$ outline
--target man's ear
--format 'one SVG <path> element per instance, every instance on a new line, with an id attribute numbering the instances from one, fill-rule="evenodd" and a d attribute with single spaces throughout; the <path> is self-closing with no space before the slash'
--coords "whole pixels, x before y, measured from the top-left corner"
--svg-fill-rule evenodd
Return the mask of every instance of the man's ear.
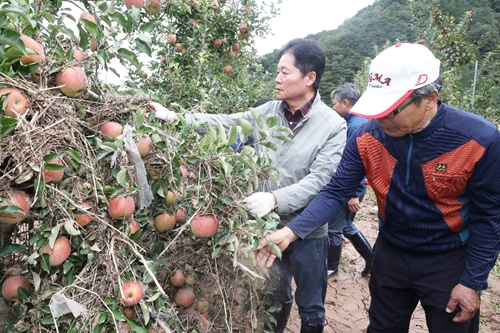
<path id="1" fill-rule="evenodd" d="M 432 94 L 426 97 L 426 107 L 430 109 L 431 108 L 436 104 L 439 97 L 439 93 L 436 89 Z"/>
<path id="2" fill-rule="evenodd" d="M 316 73 L 313 71 L 312 71 L 306 74 L 307 81 L 306 83 L 308 86 L 312 86 L 316 80 Z"/>

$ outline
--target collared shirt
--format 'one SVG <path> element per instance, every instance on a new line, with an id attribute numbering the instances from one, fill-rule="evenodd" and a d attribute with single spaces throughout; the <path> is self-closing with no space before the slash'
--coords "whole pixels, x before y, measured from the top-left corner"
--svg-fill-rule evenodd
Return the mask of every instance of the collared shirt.
<path id="1" fill-rule="evenodd" d="M 291 130 L 295 130 L 294 129 L 300 121 L 308 112 L 316 96 L 316 92 L 311 99 L 305 104 L 300 108 L 293 113 L 291 112 L 289 107 L 287 103 L 286 107 L 284 111 L 284 114 L 288 122 L 289 127 Z"/>

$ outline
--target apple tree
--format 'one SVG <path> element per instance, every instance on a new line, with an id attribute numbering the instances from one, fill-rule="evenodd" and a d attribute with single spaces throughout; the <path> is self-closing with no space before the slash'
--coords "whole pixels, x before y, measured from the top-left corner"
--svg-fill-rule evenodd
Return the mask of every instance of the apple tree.
<path id="1" fill-rule="evenodd" d="M 2 105 L 0 126 L 0 283 L 12 276 L 23 276 L 8 281 L 22 281 L 18 285 L 11 283 L 0 303 L 0 329 L 9 332 L 57 331 L 72 332 L 114 332 L 131 330 L 136 332 L 201 331 L 261 331 L 273 308 L 261 301 L 263 271 L 256 267 L 253 251 L 259 238 L 276 227 L 278 217 L 273 213 L 262 219 L 249 216 L 240 200 L 252 192 L 262 177 L 275 177 L 275 168 L 264 154 L 248 146 L 235 150 L 231 146 L 251 135 L 254 129 L 248 121 L 242 120 L 227 131 L 222 126 L 205 128 L 205 134 L 187 125 L 182 115 L 184 111 L 231 112 L 244 110 L 258 98 L 269 95 L 256 56 L 252 37 L 268 33 L 266 21 L 275 11 L 272 3 L 259 5 L 252 1 L 120 1 L 11 0 L 0 4 L 0 88 L 14 89 L 0 94 Z M 273 148 L 272 137 L 281 138 L 286 129 L 276 127 L 276 119 L 262 119 L 254 112 L 255 123 L 259 128 L 260 144 Z M 181 118 L 178 123 L 166 124 L 156 120 L 148 105 L 152 99 L 176 110 Z M 186 286 L 172 285 L 170 275 L 177 270 L 183 270 Z M 125 80 L 124 84 L 102 83 L 113 72 Z M 20 202 L 14 199 L 21 190 L 28 198 Z M 210 221 L 210 226 L 200 226 L 193 221 Z"/>

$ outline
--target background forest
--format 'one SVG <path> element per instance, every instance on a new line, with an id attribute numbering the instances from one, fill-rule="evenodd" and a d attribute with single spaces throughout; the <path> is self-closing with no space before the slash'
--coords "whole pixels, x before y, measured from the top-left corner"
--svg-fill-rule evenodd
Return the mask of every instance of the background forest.
<path id="1" fill-rule="evenodd" d="M 431 49 L 442 62 L 443 75 L 446 82 L 442 96 L 451 105 L 481 114 L 497 124 L 500 117 L 500 90 L 499 86 L 500 72 L 499 56 L 500 28 L 500 0 L 436 0 L 418 1 L 396 0 L 380 0 L 358 12 L 355 16 L 347 20 L 335 30 L 321 32 L 305 37 L 317 41 L 324 50 L 327 58 L 326 70 L 320 85 L 323 100 L 330 105 L 329 93 L 338 86 L 346 82 L 356 82 L 362 89 L 365 81 L 363 74 L 371 59 L 388 45 L 398 42 L 423 43 Z M 262 57 L 261 62 L 266 71 L 274 73 L 278 59 L 278 50 Z M 472 104 L 473 85 L 477 59 L 477 81 L 474 92 L 475 98 Z"/>

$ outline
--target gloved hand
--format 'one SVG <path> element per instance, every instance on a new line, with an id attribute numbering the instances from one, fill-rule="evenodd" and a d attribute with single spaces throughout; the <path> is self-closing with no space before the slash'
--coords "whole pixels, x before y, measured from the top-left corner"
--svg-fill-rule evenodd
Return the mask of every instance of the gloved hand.
<path id="1" fill-rule="evenodd" d="M 155 118 L 170 123 L 178 121 L 179 119 L 176 114 L 172 111 L 169 110 L 158 103 L 154 102 L 150 102 L 148 107 L 154 111 L 155 111 Z"/>
<path id="2" fill-rule="evenodd" d="M 276 205 L 276 201 L 274 195 L 270 192 L 256 192 L 251 195 L 245 199 L 243 201 L 249 211 L 252 215 L 261 217 L 266 215 L 274 209 Z"/>

